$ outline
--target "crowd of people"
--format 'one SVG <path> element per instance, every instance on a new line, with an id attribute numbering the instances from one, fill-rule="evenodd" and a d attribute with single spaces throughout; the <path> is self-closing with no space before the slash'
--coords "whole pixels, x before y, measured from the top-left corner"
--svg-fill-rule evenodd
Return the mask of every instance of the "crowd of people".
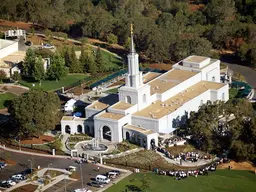
<path id="1" fill-rule="evenodd" d="M 179 153 L 178 155 L 174 155 L 172 154 L 164 148 L 159 147 L 158 146 L 157 151 L 162 153 L 166 155 L 165 156 L 176 161 L 184 160 L 185 161 L 197 162 L 199 158 L 200 159 L 209 159 L 210 157 L 202 155 L 197 152 L 193 152 Z"/>
<path id="2" fill-rule="evenodd" d="M 213 172 L 214 170 L 215 172 L 217 167 L 220 163 L 220 161 L 219 161 L 212 163 L 212 164 L 199 169 L 193 170 L 175 170 L 170 171 L 158 170 L 156 167 L 153 171 L 157 173 L 157 174 L 170 176 L 175 177 L 175 180 L 179 180 L 184 179 L 190 176 L 198 177 L 196 176 L 201 175 L 205 175 L 207 176 L 209 171 Z"/>

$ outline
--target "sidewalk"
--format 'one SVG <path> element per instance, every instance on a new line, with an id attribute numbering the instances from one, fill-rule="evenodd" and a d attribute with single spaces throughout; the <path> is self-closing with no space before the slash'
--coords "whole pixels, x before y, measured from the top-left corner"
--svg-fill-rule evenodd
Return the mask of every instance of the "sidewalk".
<path id="1" fill-rule="evenodd" d="M 14 149 L 13 149 L 0 145 L 0 150 L 2 150 L 16 153 L 25 154 L 35 156 L 45 157 L 52 158 L 56 158 L 67 159 L 71 157 L 69 156 L 53 155 L 47 154 L 36 153 L 34 152 L 22 151 Z M 80 158 L 77 157 L 73 157 L 72 159 L 76 160 Z"/>
<path id="2" fill-rule="evenodd" d="M 196 162 L 193 163 L 188 161 L 183 161 L 182 159 L 182 165 L 180 165 L 180 161 L 176 161 L 172 159 L 166 157 L 165 154 L 162 153 L 157 151 L 158 154 L 162 156 L 160 157 L 162 157 L 169 163 L 183 167 L 198 167 L 211 163 L 213 160 L 212 159 L 208 160 L 200 159 Z"/>

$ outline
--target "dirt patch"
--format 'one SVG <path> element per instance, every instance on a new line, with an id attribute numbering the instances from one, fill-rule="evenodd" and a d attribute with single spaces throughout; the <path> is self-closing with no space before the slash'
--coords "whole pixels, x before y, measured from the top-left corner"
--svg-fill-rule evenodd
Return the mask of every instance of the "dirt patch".
<path id="1" fill-rule="evenodd" d="M 28 92 L 28 90 L 24 88 L 16 86 L 10 86 L 0 85 L 0 91 L 4 91 L 9 92 L 16 95 L 21 95 L 25 93 L 26 92 Z"/>
<path id="2" fill-rule="evenodd" d="M 225 169 L 229 168 L 230 165 L 233 168 L 231 169 L 240 170 L 248 170 L 255 171 L 256 169 L 256 167 L 252 165 L 254 164 L 250 162 L 238 162 L 232 161 L 229 163 L 222 164 L 217 167 L 220 169 Z"/>
<path id="3" fill-rule="evenodd" d="M 34 192 L 38 187 L 38 185 L 37 185 L 27 184 L 29 185 L 25 185 L 21 187 L 15 189 L 10 192 Z"/>
<path id="4" fill-rule="evenodd" d="M 206 6 L 203 4 L 191 4 L 190 3 L 189 8 L 191 11 L 191 12 L 195 12 L 199 10 L 201 10 Z"/>
<path id="5" fill-rule="evenodd" d="M 21 144 L 42 144 L 50 142 L 54 140 L 55 138 L 51 136 L 44 135 L 40 135 L 42 136 L 39 136 L 39 138 L 32 137 L 34 138 L 27 140 L 23 140 L 22 139 Z"/>
<path id="6" fill-rule="evenodd" d="M 107 87 L 112 87 L 122 85 L 126 82 L 124 81 L 126 80 L 122 79 L 114 83 Z"/>
<path id="7" fill-rule="evenodd" d="M 31 23 L 27 23 L 16 21 L 18 22 L 14 22 L 0 19 L 0 26 L 2 26 L 15 27 L 15 28 L 17 27 L 21 29 L 28 29 L 32 27 L 34 25 Z"/>
<path id="8" fill-rule="evenodd" d="M 158 63 L 160 64 L 156 63 L 153 63 L 155 64 L 149 64 L 149 66 L 148 67 L 152 69 L 167 70 L 173 69 L 172 68 L 172 64 L 164 64 Z"/>

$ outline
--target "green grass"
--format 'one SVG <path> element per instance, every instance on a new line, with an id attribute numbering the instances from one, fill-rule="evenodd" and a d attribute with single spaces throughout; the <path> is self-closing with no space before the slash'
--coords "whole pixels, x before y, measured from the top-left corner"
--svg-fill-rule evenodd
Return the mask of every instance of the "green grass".
<path id="1" fill-rule="evenodd" d="M 108 93 L 113 94 L 114 94 L 118 93 L 118 89 L 120 88 L 113 88 L 115 89 L 110 89 L 104 92 Z"/>
<path id="2" fill-rule="evenodd" d="M 8 104 L 8 102 L 16 97 L 17 97 L 17 96 L 11 93 L 7 93 L 3 94 L 0 94 L 0 109 L 6 108 Z"/>
<path id="3" fill-rule="evenodd" d="M 52 81 L 46 80 L 42 81 L 41 86 L 42 89 L 46 91 L 50 91 L 60 89 L 62 87 L 64 87 L 72 84 L 80 80 L 82 80 L 88 76 L 84 74 L 75 74 L 73 75 L 69 75 L 58 81 Z M 23 80 L 22 79 L 19 83 L 23 85 L 28 87 L 32 87 L 32 84 L 35 84 L 35 87 L 40 87 L 38 82 L 30 82 Z"/>
<path id="4" fill-rule="evenodd" d="M 238 89 L 234 88 L 230 88 L 229 91 L 229 97 L 230 99 L 235 98 L 238 93 Z"/>
<path id="5" fill-rule="evenodd" d="M 135 174 L 135 173 L 124 179 L 113 186 L 106 190 L 106 192 L 122 192 L 126 189 L 131 189 L 126 191 L 132 191 L 163 192 L 169 191 L 180 192 L 195 192 L 199 191 L 206 192 L 240 192 L 244 191 L 249 192 L 256 192 L 256 175 L 248 171 L 228 170 L 218 170 L 215 172 L 210 172 L 208 176 L 198 176 L 197 178 L 190 176 L 189 178 L 182 180 L 174 180 L 174 177 L 157 175 L 154 173 L 142 174 L 144 173 Z M 148 189 L 141 190 L 142 182 L 140 181 L 144 176 L 144 180 L 148 181 L 149 187 Z M 130 190 L 133 188 L 134 190 Z"/>

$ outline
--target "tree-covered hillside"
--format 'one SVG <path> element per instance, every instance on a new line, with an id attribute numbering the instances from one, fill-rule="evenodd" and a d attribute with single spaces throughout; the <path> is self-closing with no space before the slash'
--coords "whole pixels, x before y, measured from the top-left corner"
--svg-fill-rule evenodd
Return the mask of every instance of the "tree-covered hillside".
<path id="1" fill-rule="evenodd" d="M 148 58 L 154 61 L 158 62 L 171 60 L 176 61 L 189 55 L 193 54 L 217 57 L 216 52 L 211 49 L 224 50 L 231 50 L 244 61 L 249 65 L 256 65 L 256 0 L 46 0 L 42 1 L 34 0 L 2 0 L 0 7 L 0 19 L 28 21 L 56 31 L 64 31 L 73 36 L 80 37 L 84 36 L 89 37 L 96 38 L 107 41 L 110 34 L 116 36 L 119 44 L 125 45 L 129 36 L 129 24 L 134 22 L 135 28 L 135 39 L 136 47 L 144 58 Z"/>

